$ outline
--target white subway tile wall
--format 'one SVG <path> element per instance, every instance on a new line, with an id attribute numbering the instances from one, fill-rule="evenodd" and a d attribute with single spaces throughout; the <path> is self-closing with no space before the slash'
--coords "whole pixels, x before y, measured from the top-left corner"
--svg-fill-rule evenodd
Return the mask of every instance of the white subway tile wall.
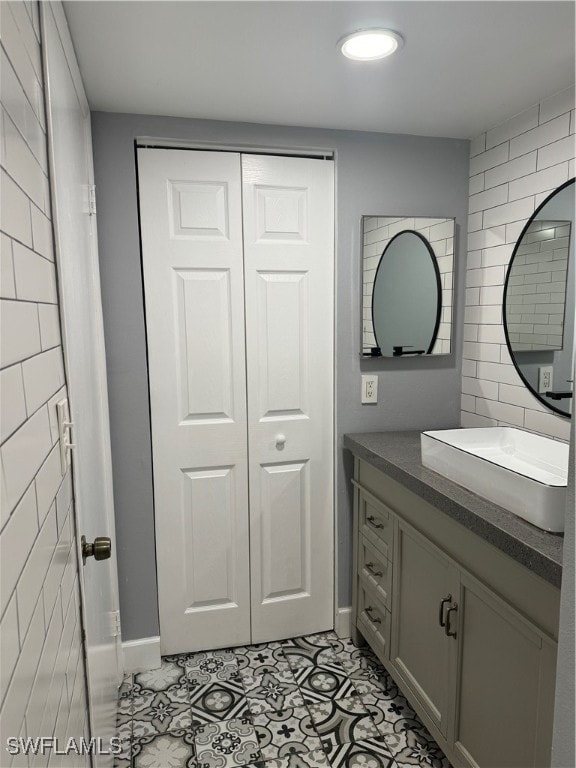
<path id="1" fill-rule="evenodd" d="M 0 706 L 2 767 L 29 764 L 22 756 L 11 758 L 5 750 L 7 737 L 57 736 L 63 742 L 69 737 L 87 737 L 87 715 L 81 637 L 78 574 L 76 565 L 71 472 L 62 476 L 55 409 L 56 402 L 67 394 L 62 354 L 51 220 L 38 6 L 35 2 L 0 2 L 1 81 L 1 237 L 0 308 L 1 330 L 0 381 L 1 392 L 0 455 L 2 470 L 2 490 L 0 524 L 1 575 L 0 590 Z M 59 768 L 63 757 L 52 754 L 45 757 L 41 764 Z M 85 757 L 77 756 L 77 765 L 85 765 Z M 76 764 L 67 757 L 67 766 Z"/>
<path id="2" fill-rule="evenodd" d="M 525 387 L 512 362 L 505 342 L 502 317 L 502 300 L 505 275 L 518 237 L 535 209 L 554 189 L 574 176 L 576 152 L 574 109 L 574 88 L 568 88 L 472 140 L 470 155 L 470 212 L 469 219 L 462 380 L 461 423 L 463 427 L 507 425 L 518 426 L 562 440 L 569 440 L 570 420 L 548 410 Z M 539 343 L 557 344 L 558 324 L 553 322 L 561 312 L 553 311 L 552 302 L 548 302 L 549 312 L 520 315 L 517 332 L 521 333 L 537 334 Z M 556 250 L 558 270 L 565 269 L 560 246 Z M 529 291 L 530 279 L 526 275 L 519 291 Z M 536 314 L 546 316 L 546 322 L 540 322 Z M 528 343 L 537 343 L 533 337 Z"/>
<path id="3" fill-rule="evenodd" d="M 369 352 L 370 348 L 377 346 L 372 325 L 372 298 L 373 286 L 380 257 L 392 238 L 402 230 L 413 230 L 425 237 L 430 244 L 436 256 L 441 282 L 441 297 L 442 311 L 436 339 L 431 354 L 449 354 L 451 349 L 453 299 L 454 219 L 408 217 L 382 217 L 372 216 L 363 218 L 363 256 L 362 261 L 363 275 L 362 279 L 363 291 L 363 323 L 362 344 L 364 353 Z"/>

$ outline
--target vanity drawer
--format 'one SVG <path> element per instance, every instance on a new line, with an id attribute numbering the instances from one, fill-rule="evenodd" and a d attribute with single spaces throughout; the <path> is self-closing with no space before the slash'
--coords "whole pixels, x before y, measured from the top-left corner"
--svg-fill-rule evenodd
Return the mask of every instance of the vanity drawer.
<path id="1" fill-rule="evenodd" d="M 389 654 L 390 622 L 390 613 L 382 605 L 374 592 L 359 579 L 358 584 L 358 627 L 375 652 L 382 658 L 388 658 Z"/>
<path id="2" fill-rule="evenodd" d="M 392 564 L 366 537 L 362 536 L 358 543 L 358 572 L 361 578 L 371 590 L 372 589 L 387 610 L 391 610 L 392 568 Z"/>
<path id="3" fill-rule="evenodd" d="M 393 536 L 393 518 L 389 509 L 370 494 L 360 488 L 359 499 L 359 533 L 370 541 L 376 547 L 381 551 L 385 558 L 389 558 L 389 549 L 391 548 Z"/>

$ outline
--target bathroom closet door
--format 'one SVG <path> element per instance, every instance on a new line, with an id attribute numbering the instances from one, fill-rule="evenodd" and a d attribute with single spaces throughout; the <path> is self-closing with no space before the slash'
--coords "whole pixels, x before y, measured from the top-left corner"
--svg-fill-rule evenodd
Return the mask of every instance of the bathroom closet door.
<path id="1" fill-rule="evenodd" d="M 239 154 L 158 149 L 138 149 L 139 192 L 149 368 L 159 604 L 162 654 L 250 643 L 247 432 L 240 158 Z"/>
<path id="2" fill-rule="evenodd" d="M 252 642 L 264 642 L 333 628 L 333 395 L 334 187 L 332 162 L 307 158 L 242 155 L 249 445 Z"/>
<path id="3" fill-rule="evenodd" d="M 319 160 L 183 150 L 138 149 L 140 207 L 149 363 L 161 641 L 162 654 L 221 647 L 306 634 L 333 628 L 333 204 L 333 163 Z"/>

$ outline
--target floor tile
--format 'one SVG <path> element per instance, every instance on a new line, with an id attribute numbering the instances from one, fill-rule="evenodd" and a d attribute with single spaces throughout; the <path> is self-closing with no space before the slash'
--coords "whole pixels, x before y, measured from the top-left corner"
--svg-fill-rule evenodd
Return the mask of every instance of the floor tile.
<path id="1" fill-rule="evenodd" d="M 181 686 L 186 687 L 186 677 L 184 668 L 175 663 L 162 659 L 161 666 L 156 669 L 135 674 L 133 678 L 134 689 L 134 693 L 150 693 L 163 691 L 175 687 Z"/>
<path id="2" fill-rule="evenodd" d="M 392 683 L 391 679 L 385 669 L 380 663 L 369 658 L 351 658 L 340 662 L 346 676 L 353 682 L 356 689 L 360 694 L 382 691 L 386 691 Z"/>
<path id="3" fill-rule="evenodd" d="M 450 768 L 450 764 L 440 748 L 424 728 L 424 732 L 407 730 L 388 737 L 384 737 L 384 742 L 393 755 L 394 765 L 402 768 L 410 766 L 418 766 L 422 768 Z"/>
<path id="4" fill-rule="evenodd" d="M 324 750 L 328 753 L 336 745 L 376 738 L 380 735 L 372 718 L 360 697 L 356 696 L 345 699 L 334 700 L 308 706 L 314 724 L 322 741 Z"/>
<path id="5" fill-rule="evenodd" d="M 120 751 L 114 755 L 113 764 L 113 768 L 132 768 L 132 738 L 120 738 Z"/>
<path id="6" fill-rule="evenodd" d="M 189 697 L 194 727 L 207 723 L 224 721 L 239 717 L 243 718 L 249 715 L 248 702 L 244 688 L 239 678 L 222 681 L 214 682 L 201 686 L 190 686 L 189 691 Z"/>
<path id="7" fill-rule="evenodd" d="M 314 703 L 326 700 L 347 698 L 357 694 L 354 684 L 347 676 L 340 665 L 327 664 L 322 666 L 310 666 L 294 669 L 294 676 L 302 694 L 305 703 Z"/>
<path id="8" fill-rule="evenodd" d="M 121 699 L 128 698 L 132 696 L 133 686 L 133 674 L 124 674 L 123 681 L 119 688 L 118 696 L 120 700 Z"/>
<path id="9" fill-rule="evenodd" d="M 133 702 L 132 697 L 125 697 L 119 699 L 117 707 L 117 715 L 116 726 L 117 736 L 122 740 L 132 738 Z"/>
<path id="10" fill-rule="evenodd" d="M 324 750 L 319 749 L 309 752 L 296 752 L 286 757 L 278 758 L 262 762 L 258 764 L 258 768 L 330 768 L 330 764 L 327 756 Z"/>
<path id="11" fill-rule="evenodd" d="M 233 650 L 237 660 L 241 676 L 257 676 L 262 675 L 267 672 L 284 671 L 289 671 L 290 667 L 282 649 L 281 642 L 274 642 L 272 643 L 264 643 L 251 646 L 243 646 L 235 648 Z"/>
<path id="12" fill-rule="evenodd" d="M 310 635 L 283 641 L 282 648 L 290 666 L 294 669 L 310 666 L 318 666 L 328 663 L 340 663 L 329 637 L 325 634 L 319 635 Z"/>
<path id="13" fill-rule="evenodd" d="M 362 701 L 371 715 L 381 735 L 385 735 L 394 730 L 398 731 L 414 728 L 418 729 L 424 727 L 414 711 L 402 695 L 396 692 L 396 696 L 389 698 L 382 693 L 361 695 Z"/>
<path id="14" fill-rule="evenodd" d="M 204 685 L 209 683 L 227 680 L 238 676 L 239 672 L 238 663 L 235 654 L 231 651 L 216 650 L 214 651 L 191 654 L 186 662 L 186 673 L 189 684 Z"/>
<path id="15" fill-rule="evenodd" d="M 287 758 L 294 754 L 322 749 L 321 741 L 312 722 L 309 712 L 306 707 L 298 707 L 283 710 L 264 713 L 253 717 L 253 722 L 262 756 L 265 761 L 278 758 Z"/>
<path id="16" fill-rule="evenodd" d="M 198 768 L 231 768 L 257 762 L 262 758 L 258 745 L 256 734 L 251 721 L 247 718 L 236 718 L 225 722 L 208 724 L 199 728 L 195 734 L 195 748 Z"/>
<path id="17" fill-rule="evenodd" d="M 177 687 L 153 693 L 139 693 L 133 697 L 133 732 L 135 737 L 141 738 L 171 731 L 191 729 L 192 723 L 192 714 L 187 688 Z"/>
<path id="18" fill-rule="evenodd" d="M 382 739 L 371 739 L 369 740 L 336 745 L 332 748 L 328 754 L 329 761 L 332 768 L 393 768 L 394 764 L 393 756 Z"/>
<path id="19" fill-rule="evenodd" d="M 256 715 L 269 711 L 304 706 L 303 698 L 291 672 L 279 672 L 277 673 L 269 673 L 256 677 L 243 677 L 242 680 L 251 713 Z"/>
<path id="20" fill-rule="evenodd" d="M 149 736 L 133 741 L 133 768 L 196 768 L 194 740 L 190 731 L 177 731 L 172 733 Z"/>

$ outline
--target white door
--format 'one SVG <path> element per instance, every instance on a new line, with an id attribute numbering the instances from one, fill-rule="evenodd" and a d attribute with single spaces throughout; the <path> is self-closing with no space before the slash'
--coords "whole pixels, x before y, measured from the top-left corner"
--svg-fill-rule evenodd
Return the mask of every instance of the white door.
<path id="1" fill-rule="evenodd" d="M 247 444 L 240 160 L 239 154 L 155 149 L 138 150 L 140 212 L 148 342 L 161 648 L 163 654 L 250 642 Z"/>
<path id="2" fill-rule="evenodd" d="M 52 201 L 56 235 L 63 340 L 74 442 L 73 472 L 77 538 L 84 534 L 89 542 L 100 536 L 114 538 L 114 517 L 106 374 L 95 216 L 90 214 L 87 202 L 93 176 L 90 113 L 61 4 L 41 3 L 43 42 L 48 88 L 47 113 L 52 172 Z M 121 679 L 121 641 L 118 624 L 118 589 L 115 551 L 113 546 L 111 559 L 96 562 L 92 557 L 79 566 L 83 611 L 91 734 L 106 739 L 114 735 L 118 686 Z M 96 766 L 109 766 L 111 757 L 94 757 Z"/>
<path id="3" fill-rule="evenodd" d="M 213 648 L 309 633 L 333 627 L 332 385 L 333 207 L 333 164 L 320 161 L 183 150 L 142 149 L 138 151 L 140 210 L 148 340 L 161 641 L 162 653 Z"/>
<path id="4" fill-rule="evenodd" d="M 323 631 L 333 627 L 333 312 L 334 278 L 334 183 L 333 162 L 306 158 L 242 155 L 249 443 L 252 643 Z"/>

